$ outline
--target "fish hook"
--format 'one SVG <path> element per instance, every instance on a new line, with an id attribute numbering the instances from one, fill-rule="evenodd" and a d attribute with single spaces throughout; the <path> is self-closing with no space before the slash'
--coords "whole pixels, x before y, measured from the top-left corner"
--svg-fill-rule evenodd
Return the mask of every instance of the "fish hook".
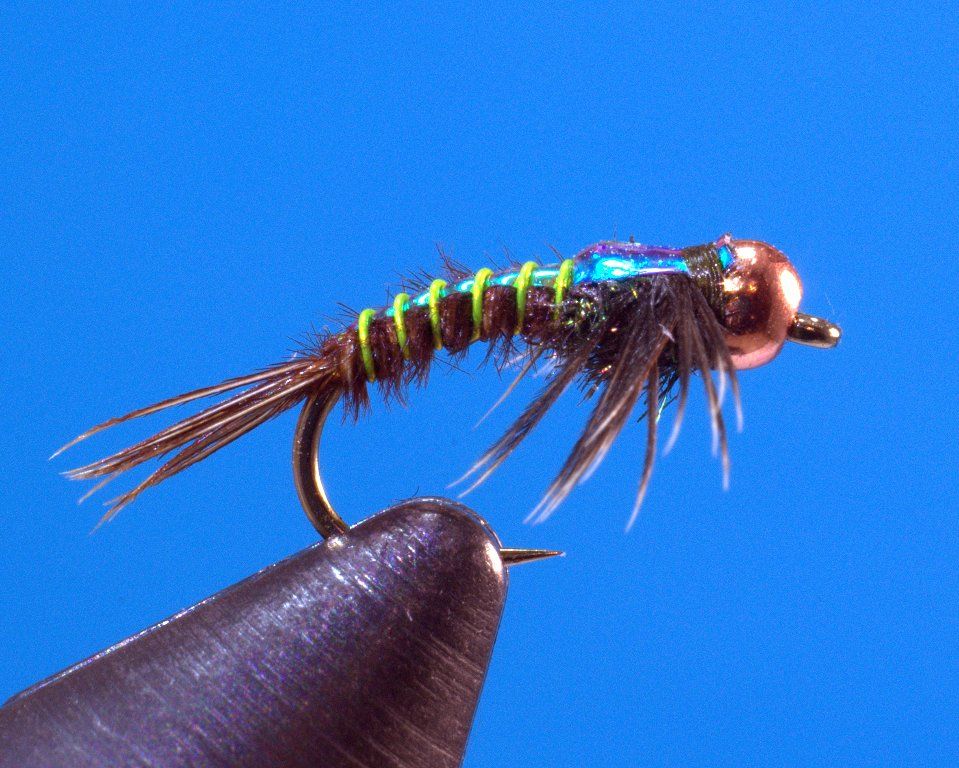
<path id="1" fill-rule="evenodd" d="M 319 449 L 323 428 L 330 413 L 339 400 L 339 394 L 319 393 L 306 399 L 295 430 L 292 459 L 294 479 L 299 499 L 308 519 L 324 539 L 343 534 L 349 530 L 349 526 L 335 510 L 329 500 L 323 483 L 319 462 Z M 499 554 L 504 564 L 508 566 L 547 558 L 563 554 L 559 551 L 535 549 L 500 548 Z"/>

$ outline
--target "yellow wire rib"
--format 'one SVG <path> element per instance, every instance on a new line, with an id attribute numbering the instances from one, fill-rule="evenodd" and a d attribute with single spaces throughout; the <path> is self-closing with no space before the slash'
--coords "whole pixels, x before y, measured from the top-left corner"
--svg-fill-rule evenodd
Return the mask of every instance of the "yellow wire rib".
<path id="1" fill-rule="evenodd" d="M 484 298 L 489 279 L 495 274 L 491 268 L 482 268 L 475 275 L 471 289 L 471 310 L 473 330 L 470 342 L 480 340 L 482 330 Z M 521 334 L 525 325 L 528 291 L 532 284 L 534 274 L 539 265 L 529 260 L 522 265 L 513 284 L 516 294 L 517 323 L 514 333 Z M 440 304 L 448 284 L 444 279 L 435 279 L 430 285 L 428 293 L 428 310 L 435 350 L 443 350 L 443 344 L 440 311 Z M 358 326 L 361 354 L 368 380 L 372 382 L 376 380 L 374 360 L 369 337 L 369 326 L 376 313 L 374 309 L 367 309 L 360 314 Z M 405 315 L 410 299 L 409 293 L 400 293 L 394 299 L 392 309 L 397 342 L 405 359 L 410 360 L 408 332 Z M 560 265 L 554 284 L 554 317 L 558 318 L 567 293 L 573 283 L 574 271 L 574 259 L 566 259 Z"/>
<path id="2" fill-rule="evenodd" d="M 358 320 L 358 335 L 362 359 L 368 381 L 375 382 L 376 380 L 375 368 L 369 334 L 369 325 L 376 313 L 375 309 L 365 309 L 360 314 Z"/>
<path id="3" fill-rule="evenodd" d="M 529 261 L 523 264 L 514 283 L 516 291 L 517 321 L 515 333 L 518 334 L 522 333 L 525 320 L 527 298 L 528 290 L 530 286 L 533 272 L 538 266 L 537 262 Z"/>
<path id="4" fill-rule="evenodd" d="M 567 293 L 573 281 L 574 263 L 574 259 L 566 259 L 561 263 L 555 283 L 554 312 L 554 318 L 558 319 L 561 312 L 561 308 Z"/>
<path id="5" fill-rule="evenodd" d="M 472 295 L 472 313 L 473 333 L 471 337 L 471 342 L 479 340 L 481 335 L 483 316 L 483 302 L 486 285 L 490 277 L 494 274 L 492 269 L 488 268 L 482 268 L 476 273 L 471 291 Z"/>
<path id="6" fill-rule="evenodd" d="M 439 308 L 439 303 L 442 298 L 443 292 L 447 285 L 447 281 L 440 279 L 436 279 L 430 285 L 428 298 L 429 314 L 434 342 L 434 346 L 436 350 L 442 350 L 443 346 Z"/>
<path id="7" fill-rule="evenodd" d="M 408 337 L 405 320 L 405 311 L 410 298 L 409 294 L 405 293 L 399 293 L 395 298 L 393 304 L 395 330 L 398 344 L 405 359 L 409 360 L 411 356 L 408 344 Z"/>

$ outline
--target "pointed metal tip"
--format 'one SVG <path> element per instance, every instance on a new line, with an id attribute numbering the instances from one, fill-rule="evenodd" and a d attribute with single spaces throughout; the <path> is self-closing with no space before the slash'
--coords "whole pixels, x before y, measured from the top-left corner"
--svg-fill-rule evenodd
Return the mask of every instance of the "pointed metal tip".
<path id="1" fill-rule="evenodd" d="M 565 553 L 561 551 L 538 549 L 530 549 L 500 548 L 499 553 L 502 561 L 508 567 L 519 564 L 541 560 L 559 556 L 565 556 Z"/>

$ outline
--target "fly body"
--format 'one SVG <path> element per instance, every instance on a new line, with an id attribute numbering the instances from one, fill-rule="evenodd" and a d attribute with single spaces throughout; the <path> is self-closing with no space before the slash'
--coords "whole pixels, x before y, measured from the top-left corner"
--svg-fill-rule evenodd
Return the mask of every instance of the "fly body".
<path id="1" fill-rule="evenodd" d="M 788 339 L 817 347 L 835 347 L 841 333 L 836 325 L 798 311 L 802 292 L 798 275 L 786 257 L 772 245 L 725 236 L 713 242 L 685 248 L 648 246 L 632 242 L 604 241 L 586 248 L 573 257 L 545 265 L 530 261 L 501 271 L 485 267 L 472 274 L 447 263 L 446 276 L 401 290 L 384 307 L 365 309 L 342 330 L 324 335 L 288 362 L 166 400 L 92 427 L 61 450 L 113 425 L 196 400 L 225 395 L 224 399 L 117 453 L 66 473 L 70 478 L 99 480 L 93 491 L 128 470 L 155 459 L 162 462 L 146 479 L 111 502 L 108 518 L 148 488 L 187 468 L 278 414 L 304 402 L 294 444 L 294 471 L 300 498 L 311 520 L 324 536 L 347 530 L 323 491 L 318 465 L 318 443 L 325 417 L 339 400 L 357 417 L 369 401 L 371 388 L 379 388 L 388 396 L 400 396 L 408 385 L 424 381 L 438 353 L 457 356 L 480 341 L 506 359 L 524 359 L 519 378 L 544 358 L 552 358 L 552 372 L 543 389 L 468 474 L 480 483 L 514 451 L 568 387 L 577 382 L 596 403 L 587 423 L 532 516 L 547 517 L 606 454 L 641 400 L 646 421 L 646 453 L 633 518 L 652 474 L 660 412 L 667 402 L 676 400 L 676 428 L 681 421 L 692 376 L 700 372 L 723 465 L 728 468 L 726 431 L 714 372 L 729 385 L 738 405 L 737 371 L 770 362 Z"/>

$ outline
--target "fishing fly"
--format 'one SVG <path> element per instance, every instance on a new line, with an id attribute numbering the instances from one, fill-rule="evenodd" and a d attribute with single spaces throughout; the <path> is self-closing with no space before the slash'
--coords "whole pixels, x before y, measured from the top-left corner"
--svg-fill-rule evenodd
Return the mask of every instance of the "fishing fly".
<path id="1" fill-rule="evenodd" d="M 77 437 L 54 455 L 111 426 L 191 402 L 226 394 L 226 398 L 115 454 L 65 473 L 72 480 L 99 480 L 87 495 L 129 470 L 154 459 L 163 461 L 147 478 L 109 503 L 106 520 L 146 490 L 196 463 L 272 418 L 303 402 L 294 440 L 293 463 L 298 496 L 312 524 L 325 537 L 348 530 L 327 497 L 319 470 L 319 441 L 327 415 L 341 399 L 348 413 L 357 418 L 369 403 L 371 385 L 379 387 L 387 398 L 401 398 L 408 385 L 425 381 L 438 352 L 461 356 L 473 343 L 484 342 L 506 359 L 520 358 L 522 365 L 514 385 L 541 360 L 551 361 L 551 372 L 542 390 L 467 474 L 480 484 L 514 451 L 574 381 L 596 402 L 585 426 L 532 516 L 540 520 L 549 515 L 605 456 L 640 401 L 645 398 L 646 450 L 632 522 L 652 475 L 661 410 L 669 401 L 677 402 L 671 443 L 679 431 L 693 374 L 701 373 L 715 441 L 726 475 L 730 463 L 721 400 L 727 384 L 739 408 L 736 372 L 769 363 L 788 340 L 821 348 L 835 347 L 842 333 L 835 324 L 798 311 L 802 290 L 798 274 L 783 253 L 767 243 L 724 236 L 714 242 L 683 248 L 650 246 L 633 242 L 603 241 L 585 248 L 573 257 L 545 265 L 530 261 L 500 270 L 485 268 L 471 274 L 447 260 L 445 276 L 400 290 L 385 308 L 363 310 L 343 330 L 322 335 L 287 362 L 174 397 L 99 424 Z"/>

